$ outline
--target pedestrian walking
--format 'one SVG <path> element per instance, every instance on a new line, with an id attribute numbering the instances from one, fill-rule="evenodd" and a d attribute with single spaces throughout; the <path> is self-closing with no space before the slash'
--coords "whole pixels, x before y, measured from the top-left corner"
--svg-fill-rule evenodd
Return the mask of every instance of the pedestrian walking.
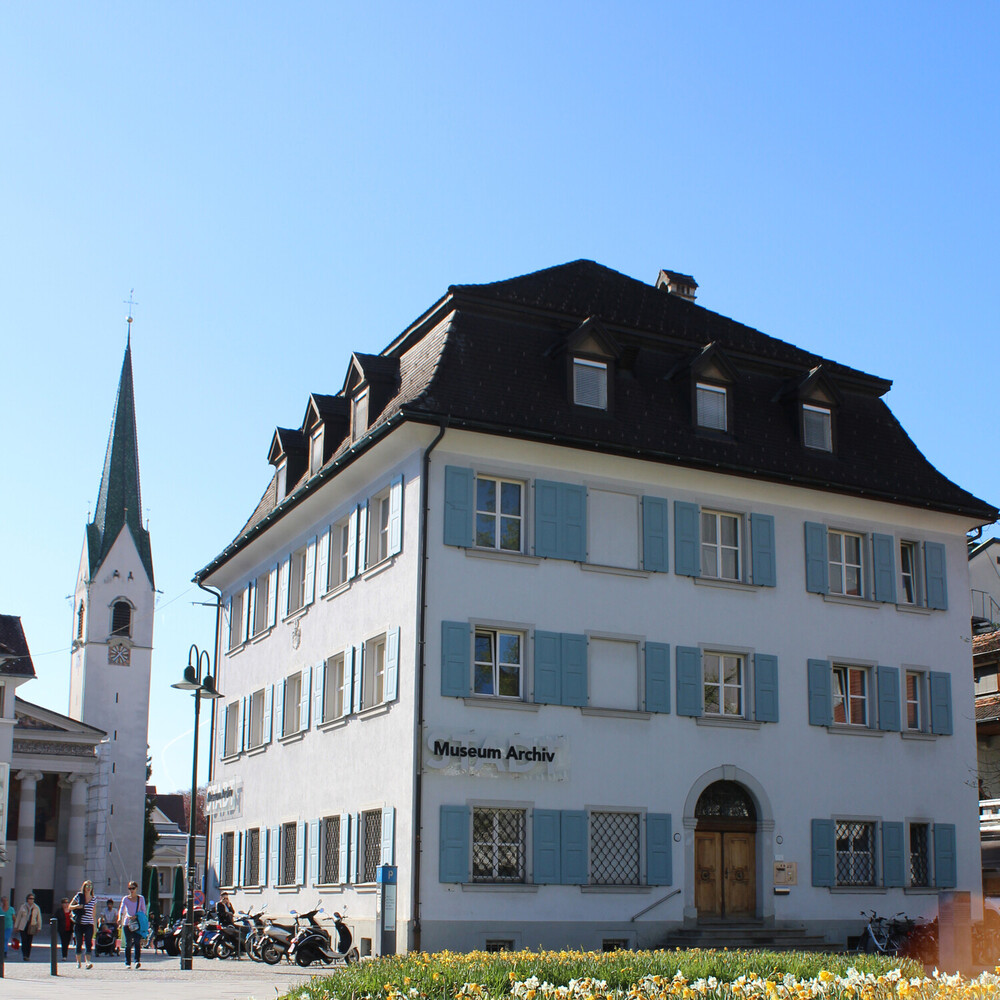
<path id="1" fill-rule="evenodd" d="M 79 969 L 83 964 L 84 949 L 86 954 L 86 969 L 93 969 L 92 954 L 95 914 L 95 901 L 93 893 L 93 883 L 86 879 L 82 885 L 80 891 L 74 896 L 70 906 L 75 918 L 75 942 L 77 963 Z"/>
<path id="2" fill-rule="evenodd" d="M 125 968 L 131 968 L 132 962 L 132 951 L 134 947 L 135 967 L 138 971 L 141 967 L 141 948 L 142 934 L 140 914 L 147 915 L 145 898 L 138 893 L 138 884 L 132 880 L 128 885 L 128 894 L 122 898 L 118 913 L 119 924 L 124 928 L 125 940 Z"/>
<path id="3" fill-rule="evenodd" d="M 10 905 L 8 897 L 5 895 L 0 897 L 0 917 L 3 921 L 3 953 L 6 958 L 9 943 L 13 929 L 15 913 L 14 908 Z"/>
<path id="4" fill-rule="evenodd" d="M 69 898 L 65 897 L 61 901 L 60 909 L 56 913 L 57 926 L 61 944 L 61 958 L 66 961 L 68 957 L 68 948 L 73 936 L 74 925 L 73 920 L 73 913 L 69 910 L 70 902 Z"/>
<path id="5" fill-rule="evenodd" d="M 19 933 L 23 961 L 29 961 L 33 937 L 41 930 L 41 915 L 40 910 L 36 904 L 34 894 L 30 891 L 26 896 L 25 901 L 19 909 L 14 920 L 14 929 Z"/>

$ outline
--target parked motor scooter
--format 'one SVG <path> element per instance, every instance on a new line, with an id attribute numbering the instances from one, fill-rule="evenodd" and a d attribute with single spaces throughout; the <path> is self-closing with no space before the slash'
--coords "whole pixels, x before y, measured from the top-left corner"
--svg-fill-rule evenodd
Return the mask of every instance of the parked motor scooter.
<path id="1" fill-rule="evenodd" d="M 357 948 L 353 948 L 353 936 L 339 912 L 334 912 L 334 928 L 337 934 L 337 941 L 333 944 L 329 931 L 315 919 L 316 914 L 324 912 L 320 907 L 302 915 L 301 920 L 309 922 L 295 937 L 289 949 L 289 959 L 293 958 L 298 966 L 307 967 L 314 962 L 321 962 L 328 965 L 336 961 L 343 961 L 346 965 L 358 960 Z"/>
<path id="2" fill-rule="evenodd" d="M 298 916 L 295 911 L 290 911 L 294 923 L 290 925 L 268 919 L 264 934 L 264 939 L 259 949 L 261 959 L 267 964 L 272 965 L 278 964 L 283 956 L 287 956 L 293 938 L 298 929 Z"/>
<path id="3" fill-rule="evenodd" d="M 215 957 L 222 959 L 235 956 L 240 957 L 247 949 L 247 940 L 254 929 L 253 914 L 248 912 L 242 913 L 237 914 L 231 923 L 220 926 L 219 931 L 214 940 L 214 947 Z"/>

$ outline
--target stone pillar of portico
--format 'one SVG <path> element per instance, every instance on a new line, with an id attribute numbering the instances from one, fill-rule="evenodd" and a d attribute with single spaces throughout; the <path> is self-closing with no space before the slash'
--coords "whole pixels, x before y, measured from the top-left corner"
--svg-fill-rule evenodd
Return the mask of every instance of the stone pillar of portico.
<path id="1" fill-rule="evenodd" d="M 42 772 L 21 770 L 15 775 L 20 783 L 20 795 L 19 816 L 17 832 L 17 853 L 15 873 L 15 890 L 17 898 L 17 905 L 24 901 L 25 894 L 34 889 L 36 793 L 37 782 L 42 778 Z"/>
<path id="2" fill-rule="evenodd" d="M 88 780 L 85 775 L 72 775 L 65 780 L 70 787 L 70 801 L 67 843 L 66 892 L 71 895 L 79 890 L 84 878 L 85 864 L 85 833 Z"/>

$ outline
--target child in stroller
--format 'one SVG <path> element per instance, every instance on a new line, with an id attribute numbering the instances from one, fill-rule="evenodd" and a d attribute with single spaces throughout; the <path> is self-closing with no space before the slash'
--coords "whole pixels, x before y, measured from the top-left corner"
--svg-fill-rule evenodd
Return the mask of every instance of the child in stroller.
<path id="1" fill-rule="evenodd" d="M 117 911 L 114 907 L 114 901 L 108 898 L 105 909 L 99 914 L 94 946 L 96 956 L 107 955 L 117 955 L 121 952 L 118 932 Z"/>

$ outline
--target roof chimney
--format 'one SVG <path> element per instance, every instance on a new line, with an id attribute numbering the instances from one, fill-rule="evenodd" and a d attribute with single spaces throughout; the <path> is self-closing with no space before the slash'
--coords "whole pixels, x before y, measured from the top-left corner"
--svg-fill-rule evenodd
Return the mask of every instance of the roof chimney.
<path id="1" fill-rule="evenodd" d="M 698 284 L 692 276 L 663 269 L 659 273 L 656 282 L 656 288 L 664 288 L 670 293 L 691 302 L 695 301 Z"/>

